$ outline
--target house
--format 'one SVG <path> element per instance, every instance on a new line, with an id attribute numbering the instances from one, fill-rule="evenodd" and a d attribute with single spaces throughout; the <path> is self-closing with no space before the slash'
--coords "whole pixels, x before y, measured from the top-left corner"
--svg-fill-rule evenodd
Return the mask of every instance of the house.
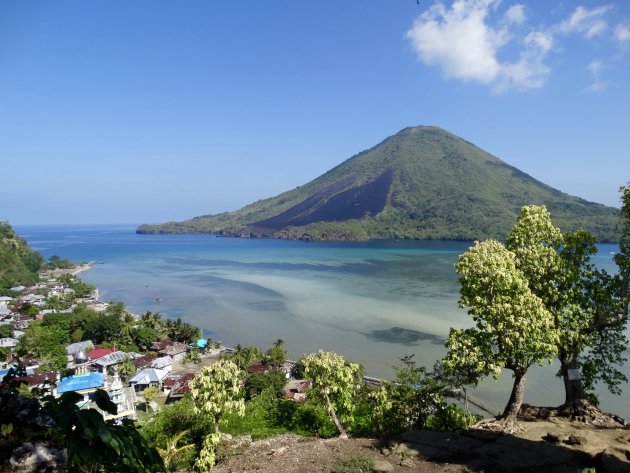
<path id="1" fill-rule="evenodd" d="M 289 399 L 300 402 L 304 401 L 306 398 L 306 391 L 310 389 L 311 385 L 310 381 L 306 380 L 290 380 L 285 386 L 284 391 L 286 398 Z"/>
<path id="2" fill-rule="evenodd" d="M 53 383 L 58 379 L 58 374 L 54 371 L 48 371 L 36 373 L 32 370 L 27 370 L 27 375 L 22 377 L 16 378 L 17 381 L 22 381 L 26 383 L 31 389 L 36 388 L 43 389 L 47 388 L 51 388 Z"/>
<path id="3" fill-rule="evenodd" d="M 67 360 L 67 368 L 75 368 L 75 356 L 80 352 L 88 352 L 94 348 L 93 342 L 90 340 L 70 344 L 66 346 Z"/>
<path id="4" fill-rule="evenodd" d="M 136 392 L 141 391 L 151 386 L 155 386 L 162 390 L 162 381 L 168 373 L 167 371 L 153 368 L 146 368 L 139 372 L 129 381 L 129 385 L 133 387 Z"/>
<path id="5" fill-rule="evenodd" d="M 91 362 L 92 361 L 96 360 L 106 355 L 113 353 L 117 351 L 116 348 L 106 348 L 98 346 L 96 346 L 91 350 L 87 351 L 88 358 Z"/>
<path id="6" fill-rule="evenodd" d="M 268 373 L 272 368 L 266 364 L 262 363 L 254 363 L 249 366 L 249 367 L 247 371 L 248 375 L 251 375 L 257 373 Z"/>
<path id="7" fill-rule="evenodd" d="M 172 370 L 172 359 L 169 355 L 153 359 L 149 366 L 152 368 L 161 369 L 166 371 L 169 372 Z"/>
<path id="8" fill-rule="evenodd" d="M 32 319 L 30 317 L 26 316 L 20 316 L 15 319 L 14 325 L 16 329 L 21 330 L 25 330 L 29 325 Z"/>
<path id="9" fill-rule="evenodd" d="M 14 338 L 19 339 L 25 335 L 25 332 L 17 330 L 14 330 L 11 332 L 11 336 Z"/>
<path id="10" fill-rule="evenodd" d="M 103 373 L 93 372 L 85 372 L 85 373 L 64 377 L 59 380 L 56 390 L 56 394 L 60 395 L 66 392 L 76 392 L 84 397 L 83 402 L 89 402 L 89 394 L 93 392 L 97 389 L 102 389 L 105 384 L 105 379 Z"/>
<path id="11" fill-rule="evenodd" d="M 83 396 L 83 400 L 78 403 L 80 408 L 86 408 L 93 407 L 100 411 L 103 416 L 105 420 L 121 418 L 135 418 L 135 394 L 132 389 L 125 388 L 121 382 L 116 371 L 109 384 L 105 374 L 96 372 L 84 372 L 80 374 L 66 377 L 59 380 L 54 394 L 58 397 L 65 392 L 75 392 Z M 98 389 L 103 389 L 107 391 L 111 400 L 116 406 L 117 410 L 116 415 L 101 411 L 92 402 L 91 394 Z"/>
<path id="12" fill-rule="evenodd" d="M 195 373 L 188 373 L 183 375 L 170 376 L 165 379 L 163 384 L 164 388 L 169 389 L 169 394 L 166 403 L 174 402 L 181 399 L 184 395 L 190 392 L 190 383 L 195 377 Z"/>
<path id="13" fill-rule="evenodd" d="M 107 370 L 115 367 L 119 364 L 128 359 L 132 359 L 140 357 L 141 355 L 134 353 L 129 353 L 121 351 L 114 351 L 98 358 L 93 361 L 93 365 L 97 368 L 99 372 L 106 373 Z M 92 350 L 92 351 L 88 353 L 88 358 L 91 353 L 96 350 Z"/>
<path id="14" fill-rule="evenodd" d="M 89 341 L 84 341 L 70 344 L 66 346 L 66 354 L 73 356 L 77 353 L 82 350 L 87 352 L 95 348 L 92 341 L 88 340 Z"/>
<path id="15" fill-rule="evenodd" d="M 136 370 L 146 368 L 144 367 L 149 367 L 151 363 L 155 358 L 155 357 L 148 355 L 144 355 L 139 357 L 132 360 L 133 365 L 135 366 Z"/>
<path id="16" fill-rule="evenodd" d="M 203 354 L 204 354 L 208 345 L 208 340 L 206 339 L 200 338 L 202 339 L 199 339 L 195 342 L 191 344 L 192 347 L 196 347 L 202 355 Z"/>
<path id="17" fill-rule="evenodd" d="M 183 343 L 177 342 L 170 340 L 161 340 L 161 341 L 153 343 L 152 348 L 153 350 L 158 352 L 161 356 L 170 356 L 174 362 L 179 362 L 183 360 L 188 350 L 189 346 Z"/>
<path id="18" fill-rule="evenodd" d="M 13 348 L 17 346 L 18 342 L 18 340 L 14 338 L 0 338 L 0 348 Z"/>

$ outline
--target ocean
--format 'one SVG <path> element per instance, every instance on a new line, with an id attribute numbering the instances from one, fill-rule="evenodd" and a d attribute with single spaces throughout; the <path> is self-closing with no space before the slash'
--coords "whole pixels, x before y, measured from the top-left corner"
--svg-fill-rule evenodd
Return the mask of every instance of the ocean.
<path id="1" fill-rule="evenodd" d="M 423 241 L 376 241 L 356 243 L 310 242 L 261 239 L 221 238 L 209 235 L 137 235 L 132 225 L 15 226 L 15 230 L 46 257 L 56 255 L 76 261 L 98 261 L 91 269 L 80 274 L 81 279 L 98 286 L 101 301 L 123 301 L 131 312 L 157 311 L 168 317 L 179 317 L 202 328 L 205 334 L 228 345 L 255 345 L 264 350 L 281 337 L 291 359 L 322 349 L 337 352 L 351 361 L 364 364 L 366 375 L 385 378 L 394 378 L 394 367 L 402 356 L 413 354 L 417 362 L 430 368 L 445 352 L 443 344 L 450 327 L 464 328 L 471 324 L 466 312 L 457 306 L 459 286 L 454 268 L 456 257 L 468 249 L 470 242 Z M 562 380 L 555 377 L 557 365 L 529 369 L 524 402 L 541 405 L 559 405 L 563 400 Z M 506 371 L 498 382 L 486 379 L 472 394 L 493 412 L 499 412 L 508 400 L 511 383 L 510 371 Z M 626 383 L 623 396 L 612 396 L 603 388 L 598 391 L 603 409 L 630 418 L 630 404 L 626 401 L 630 387 Z M 601 244 L 595 263 L 613 272 L 612 254 L 617 250 L 616 245 Z M 623 370 L 630 377 L 628 365 Z"/>

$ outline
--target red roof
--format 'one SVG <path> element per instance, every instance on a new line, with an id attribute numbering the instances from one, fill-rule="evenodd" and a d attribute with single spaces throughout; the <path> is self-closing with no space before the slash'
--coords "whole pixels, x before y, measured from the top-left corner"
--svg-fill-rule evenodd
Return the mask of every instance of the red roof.
<path id="1" fill-rule="evenodd" d="M 247 372 L 250 374 L 259 373 L 264 373 L 268 372 L 271 368 L 267 365 L 262 363 L 254 363 L 248 368 Z"/>
<path id="2" fill-rule="evenodd" d="M 46 314 L 39 314 L 38 314 L 34 317 L 38 320 L 43 320 L 45 315 Z"/>
<path id="3" fill-rule="evenodd" d="M 111 348 L 95 347 L 95 348 L 91 350 L 87 353 L 89 361 L 93 361 L 111 353 L 115 352 L 116 350 L 115 348 Z"/>

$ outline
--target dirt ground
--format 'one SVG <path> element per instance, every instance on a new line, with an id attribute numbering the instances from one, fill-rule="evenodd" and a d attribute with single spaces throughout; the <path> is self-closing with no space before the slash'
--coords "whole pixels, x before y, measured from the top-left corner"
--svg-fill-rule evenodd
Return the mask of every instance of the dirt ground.
<path id="1" fill-rule="evenodd" d="M 299 472 L 331 472 L 343 462 L 356 457 L 368 457 L 374 460 L 375 468 L 367 471 L 414 472 L 532 472 L 579 473 L 585 468 L 596 468 L 597 473 L 609 472 L 613 473 L 630 472 L 630 430 L 628 426 L 595 424 L 558 417 L 522 420 L 519 431 L 511 435 L 479 428 L 460 433 L 446 432 L 411 431 L 390 442 L 367 438 L 333 439 L 317 439 L 288 435 L 253 442 L 247 438 L 234 440 L 229 448 L 224 448 L 224 457 L 213 471 L 217 473 L 255 472 L 264 473 Z"/>

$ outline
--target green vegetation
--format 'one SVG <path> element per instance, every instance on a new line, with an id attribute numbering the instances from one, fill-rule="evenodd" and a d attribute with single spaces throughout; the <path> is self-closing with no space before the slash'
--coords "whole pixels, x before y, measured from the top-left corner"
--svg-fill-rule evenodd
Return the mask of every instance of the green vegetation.
<path id="1" fill-rule="evenodd" d="M 44 258 L 38 253 L 31 249 L 23 238 L 17 236 L 8 222 L 0 222 L 0 295 L 10 295 L 9 288 L 20 285 L 31 285 L 38 281 L 38 272 L 45 264 Z"/>
<path id="2" fill-rule="evenodd" d="M 196 217 L 183 222 L 171 222 L 160 225 L 142 225 L 136 230 L 140 233 L 212 233 L 240 236 L 262 236 L 324 240 L 360 240 L 380 238 L 451 239 L 468 240 L 491 238 L 504 240 L 523 205 L 546 205 L 563 232 L 584 228 L 601 241 L 619 241 L 619 233 L 616 227 L 617 210 L 565 194 L 542 183 L 464 140 L 438 127 L 416 127 L 405 129 L 372 148 L 353 157 L 309 183 L 274 197 L 259 201 L 234 212 Z"/>
<path id="3" fill-rule="evenodd" d="M 614 258 L 619 270 L 613 275 L 594 267 L 589 260 L 596 251 L 592 235 L 582 229 L 564 234 L 552 224 L 549 212 L 542 206 L 525 206 L 504 245 L 494 240 L 479 242 L 457 260 L 456 268 L 460 276 L 460 307 L 467 308 L 475 323 L 475 327 L 463 330 L 452 329 L 446 344 L 449 350 L 443 362 L 446 377 L 460 375 L 462 384 L 474 384 L 475 380 L 493 374 L 496 379 L 503 368 L 513 370 L 514 388 L 501 418 L 508 428 L 513 427 L 523 397 L 525 373 L 531 364 L 549 362 L 552 357 L 558 356 L 565 389 L 565 406 L 576 414 L 588 408 L 595 399 L 592 390 L 597 380 L 605 383 L 613 394 L 620 394 L 619 384 L 628 380 L 616 367 L 626 361 L 623 355 L 627 346 L 626 331 L 630 301 L 630 184 L 622 189 L 622 237 L 619 252 Z"/>
<path id="4" fill-rule="evenodd" d="M 231 412 L 240 416 L 245 415 L 245 403 L 241 396 L 242 374 L 236 364 L 229 360 L 220 360 L 219 362 L 203 368 L 190 384 L 190 390 L 195 412 L 211 418 L 214 422 L 214 430 L 205 436 L 195 465 L 200 470 L 207 470 L 215 464 L 216 451 L 221 439 L 219 427 L 223 415 Z"/>
<path id="5" fill-rule="evenodd" d="M 362 455 L 358 455 L 349 459 L 335 464 L 332 468 L 331 473 L 361 473 L 365 472 L 372 471 L 374 464 L 374 460 L 371 458 Z"/>
<path id="6" fill-rule="evenodd" d="M 302 358 L 305 378 L 311 382 L 313 387 L 311 393 L 317 397 L 323 402 L 341 437 L 348 437 L 343 423 L 353 421 L 352 416 L 356 394 L 360 386 L 361 377 L 359 364 L 346 363 L 342 356 L 329 352 L 324 352 L 320 350 L 318 354 L 312 354 Z"/>
<path id="7" fill-rule="evenodd" d="M 523 399 L 526 372 L 531 365 L 549 362 L 557 353 L 556 344 L 559 337 L 554 327 L 552 315 L 544 306 L 541 300 L 530 291 L 525 277 L 517 268 L 514 254 L 507 250 L 501 243 L 494 240 L 488 240 L 481 243 L 477 242 L 469 251 L 458 258 L 456 268 L 460 276 L 461 290 L 460 307 L 469 308 L 468 313 L 476 324 L 472 329 L 451 329 L 446 345 L 449 350 L 444 360 L 446 370 L 457 371 L 460 365 L 475 372 L 480 379 L 491 374 L 497 379 L 503 368 L 511 370 L 514 376 L 514 385 L 511 396 L 502 416 L 508 428 L 512 428 Z"/>

